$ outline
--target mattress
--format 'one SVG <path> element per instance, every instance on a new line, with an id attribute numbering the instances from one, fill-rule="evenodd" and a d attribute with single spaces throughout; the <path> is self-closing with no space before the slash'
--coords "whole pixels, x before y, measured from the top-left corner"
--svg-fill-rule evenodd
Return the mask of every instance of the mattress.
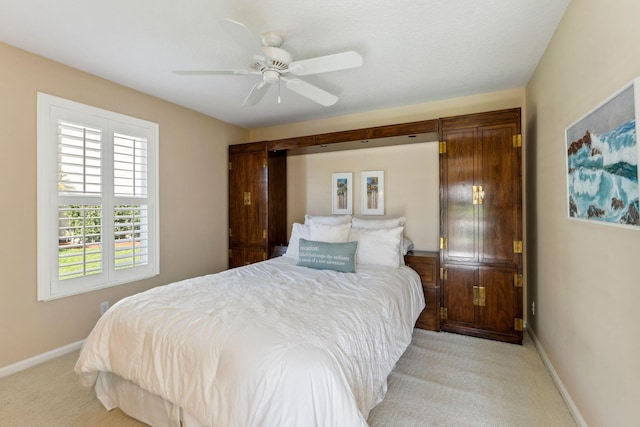
<path id="1" fill-rule="evenodd" d="M 144 420 L 145 413 L 166 413 L 167 422 L 189 419 L 192 426 L 365 426 L 369 411 L 385 397 L 387 376 L 410 342 L 415 321 L 425 305 L 419 277 L 410 267 L 358 266 L 357 273 L 342 273 L 296 266 L 296 259 L 283 257 L 211 275 L 194 278 L 155 288 L 119 301 L 101 317 L 84 344 L 75 367 L 84 387 L 97 386 L 98 396 L 108 409 L 123 405 L 116 389 L 137 390 L 147 396 L 138 400 L 143 405 L 157 397 L 156 404 L 149 403 L 150 409 L 136 407 L 124 411 Z M 161 420 L 152 420 L 151 425 L 162 425 Z"/>

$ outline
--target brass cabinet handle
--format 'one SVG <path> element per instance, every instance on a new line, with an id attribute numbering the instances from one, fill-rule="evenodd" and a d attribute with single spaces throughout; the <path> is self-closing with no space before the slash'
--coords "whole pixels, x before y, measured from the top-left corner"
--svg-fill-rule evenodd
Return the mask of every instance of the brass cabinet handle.
<path id="1" fill-rule="evenodd" d="M 479 306 L 483 306 L 484 307 L 486 303 L 486 288 L 484 287 L 477 286 L 473 286 L 473 305 Z"/>

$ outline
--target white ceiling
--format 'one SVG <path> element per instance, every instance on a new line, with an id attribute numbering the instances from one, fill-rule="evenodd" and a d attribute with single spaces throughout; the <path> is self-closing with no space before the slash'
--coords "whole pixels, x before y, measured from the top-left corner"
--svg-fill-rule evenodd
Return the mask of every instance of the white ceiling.
<path id="1" fill-rule="evenodd" d="M 367 111 L 521 87 L 527 84 L 570 0 L 253 0 L 0 0 L 0 41 L 239 126 L 253 128 Z M 276 103 L 277 89 L 273 87 L 257 106 L 241 107 L 242 103 L 259 76 L 179 76 L 172 73 L 173 69 L 246 69 L 250 58 L 219 25 L 227 17 L 243 23 L 257 35 L 268 30 L 279 31 L 285 38 L 283 46 L 297 60 L 351 50 L 359 52 L 363 58 L 363 67 L 300 78 L 340 97 L 332 107 L 324 107 L 282 87 L 282 104 Z"/>

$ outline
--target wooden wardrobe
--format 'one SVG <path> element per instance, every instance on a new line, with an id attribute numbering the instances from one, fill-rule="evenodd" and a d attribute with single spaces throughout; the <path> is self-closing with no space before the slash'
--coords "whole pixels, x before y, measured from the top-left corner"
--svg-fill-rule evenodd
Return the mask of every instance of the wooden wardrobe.
<path id="1" fill-rule="evenodd" d="M 520 108 L 440 119 L 440 237 L 441 329 L 443 330 L 516 343 L 522 343 L 522 264 L 523 254 Z"/>
<path id="2" fill-rule="evenodd" d="M 266 142 L 229 145 L 229 268 L 241 266 L 268 259 L 273 248 L 287 243 L 286 202 L 286 152 L 282 151 L 276 152 L 268 151 Z"/>

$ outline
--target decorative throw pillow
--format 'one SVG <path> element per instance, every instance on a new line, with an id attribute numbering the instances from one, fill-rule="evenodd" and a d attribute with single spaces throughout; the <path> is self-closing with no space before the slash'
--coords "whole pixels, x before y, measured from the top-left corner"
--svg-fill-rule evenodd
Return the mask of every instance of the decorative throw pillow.
<path id="1" fill-rule="evenodd" d="M 349 240 L 358 242 L 357 261 L 358 264 L 379 265 L 397 267 L 403 264 L 402 249 L 402 243 L 403 227 L 397 227 L 395 228 L 372 230 L 374 229 L 352 228 L 350 233 Z"/>
<path id="2" fill-rule="evenodd" d="M 297 223 L 293 223 L 292 228 L 291 234 L 288 245 L 287 250 L 284 256 L 298 258 L 299 254 L 299 239 L 301 238 L 310 239 L 310 226 Z"/>
<path id="3" fill-rule="evenodd" d="M 319 216 L 314 216 L 307 214 L 305 216 L 305 224 L 310 224 L 314 223 L 318 224 L 335 225 L 350 223 L 353 215 L 341 215 Z"/>
<path id="4" fill-rule="evenodd" d="M 296 265 L 318 269 L 328 269 L 340 272 L 351 273 L 355 272 L 355 259 L 358 242 L 332 243 L 308 240 L 301 238 L 299 244 L 299 257 Z"/>
<path id="5" fill-rule="evenodd" d="M 331 225 L 315 223 L 310 223 L 310 240 L 326 242 L 347 242 L 349 236 L 349 232 L 351 227 L 351 223 L 335 225 Z"/>

